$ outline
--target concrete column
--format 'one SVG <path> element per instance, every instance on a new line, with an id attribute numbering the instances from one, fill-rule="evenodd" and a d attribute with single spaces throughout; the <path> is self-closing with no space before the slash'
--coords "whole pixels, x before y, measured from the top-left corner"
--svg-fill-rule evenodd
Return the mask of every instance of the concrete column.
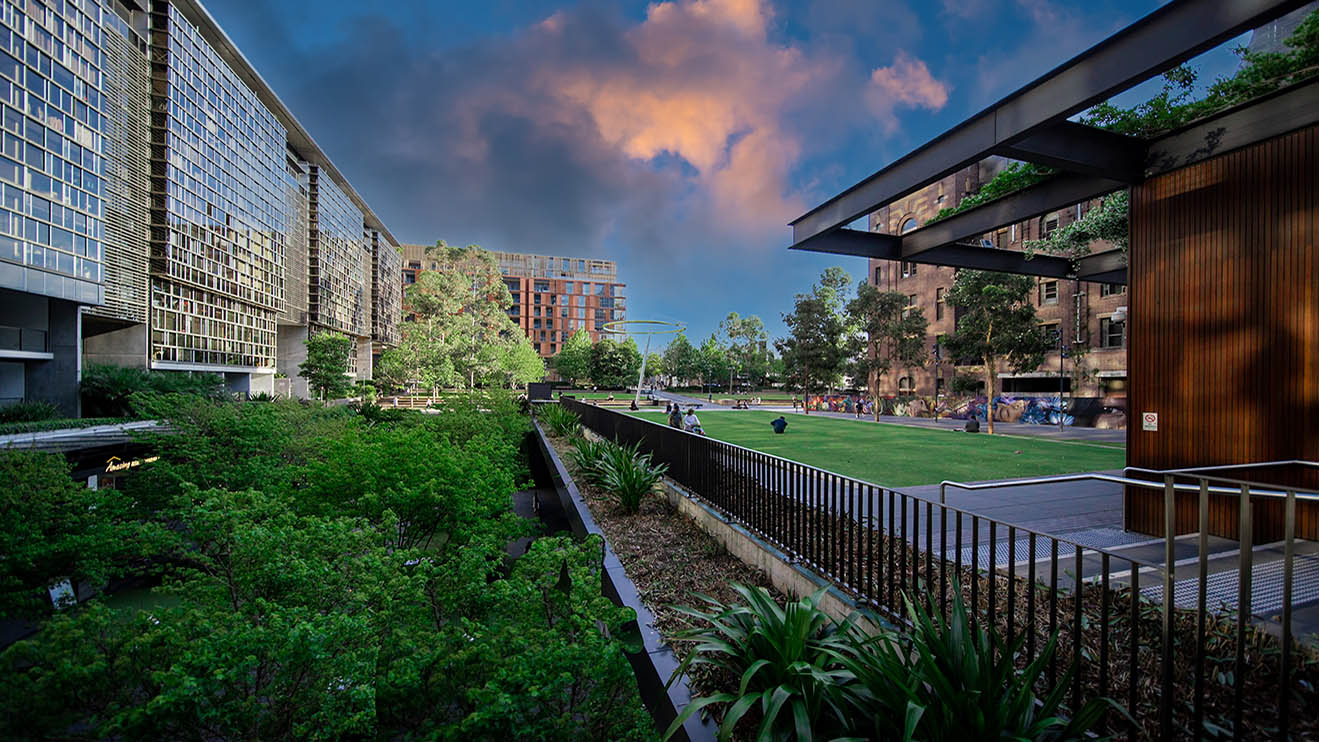
<path id="1" fill-rule="evenodd" d="M 28 400 L 45 400 L 56 404 L 64 414 L 70 417 L 80 417 L 80 403 L 79 386 L 81 365 L 80 348 L 80 328 L 81 316 L 78 305 L 71 302 L 51 299 L 49 303 L 48 350 L 54 357 L 45 361 L 28 361 L 25 365 L 25 392 Z"/>
<path id="2" fill-rule="evenodd" d="M 310 397 L 307 380 L 299 376 L 299 365 L 306 360 L 306 341 L 308 337 L 308 327 L 304 325 L 280 325 L 278 329 L 277 350 L 277 371 L 288 378 L 289 396 L 305 399 Z"/>

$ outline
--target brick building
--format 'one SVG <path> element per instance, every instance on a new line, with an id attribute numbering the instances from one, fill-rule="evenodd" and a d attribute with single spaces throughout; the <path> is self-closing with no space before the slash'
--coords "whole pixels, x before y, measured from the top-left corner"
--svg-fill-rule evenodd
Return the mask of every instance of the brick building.
<path id="1" fill-rule="evenodd" d="M 1068 346 L 1068 357 L 1064 360 L 1063 387 L 1068 396 L 1126 396 L 1126 358 L 1124 324 L 1118 310 L 1127 304 L 1126 286 L 1040 277 L 1031 299 L 1042 325 L 1062 333 L 1062 342 Z M 869 259 L 868 280 L 881 289 L 907 294 L 912 307 L 920 307 L 929 323 L 926 347 L 932 349 L 939 336 L 953 333 L 957 317 L 945 298 L 958 268 L 876 259 Z M 931 185 L 870 214 L 869 227 L 872 232 L 901 235 L 927 223 L 940 209 L 953 207 L 993 177 L 1008 161 L 992 158 L 956 172 Z M 1021 251 L 1026 241 L 1041 239 L 1082 217 L 1098 200 L 1056 211 L 982 236 L 980 246 Z M 1059 389 L 1059 351 L 1053 350 L 1038 369 L 1018 374 L 1005 366 L 1000 367 L 1000 391 L 1005 394 L 1056 395 Z M 884 377 L 880 386 L 884 394 L 934 395 L 936 388 L 936 366 L 932 357 L 924 368 L 896 369 Z M 954 371 L 950 363 L 938 365 L 938 393 L 949 393 Z M 961 368 L 961 372 L 980 378 L 980 373 Z"/>
<path id="2" fill-rule="evenodd" d="M 514 300 L 507 313 L 524 331 L 539 354 L 546 358 L 556 355 L 568 337 L 578 329 L 587 329 L 594 343 L 601 338 L 600 325 L 626 318 L 625 284 L 618 281 L 617 264 L 613 261 L 586 258 L 556 257 L 517 253 L 493 252 L 499 263 L 500 271 Z M 426 245 L 404 245 L 403 285 L 415 282 L 418 271 L 435 269 L 436 265 L 426 254 Z"/>

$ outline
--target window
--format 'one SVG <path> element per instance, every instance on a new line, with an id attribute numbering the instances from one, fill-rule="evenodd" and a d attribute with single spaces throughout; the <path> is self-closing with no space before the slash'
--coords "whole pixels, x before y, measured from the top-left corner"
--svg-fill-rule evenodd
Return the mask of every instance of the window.
<path id="1" fill-rule="evenodd" d="M 533 302 L 535 305 L 539 305 L 543 302 L 540 294 L 533 294 Z"/>
<path id="2" fill-rule="evenodd" d="M 1050 280 L 1048 281 L 1042 281 L 1039 285 L 1039 305 L 1052 305 L 1058 303 L 1058 280 Z"/>
<path id="3" fill-rule="evenodd" d="M 877 286 L 881 284 L 882 278 L 882 267 L 877 266 L 874 270 L 874 284 Z"/>
<path id="4" fill-rule="evenodd" d="M 919 226 L 917 222 L 914 218 L 908 218 L 903 223 L 900 229 L 899 234 L 905 234 L 914 230 Z"/>
<path id="5" fill-rule="evenodd" d="M 574 292 L 574 287 L 573 282 L 569 281 L 564 284 L 565 287 L 564 290 L 565 293 L 570 294 Z"/>
<path id="6" fill-rule="evenodd" d="M 550 302 L 551 306 L 557 305 L 557 300 L 558 296 L 554 294 L 550 294 Z"/>
<path id="7" fill-rule="evenodd" d="M 1123 347 L 1123 340 L 1125 325 L 1125 321 L 1116 321 L 1111 318 L 1106 317 L 1100 319 L 1100 346 L 1103 348 L 1119 348 Z"/>
<path id="8" fill-rule="evenodd" d="M 1054 322 L 1052 323 L 1045 323 L 1040 325 L 1041 329 L 1045 332 L 1046 337 L 1052 342 L 1056 344 L 1059 342 L 1060 322 Z"/>
<path id="9" fill-rule="evenodd" d="M 1017 225 L 1013 224 L 1010 228 L 1011 242 L 1013 243 L 1017 242 Z"/>
<path id="10" fill-rule="evenodd" d="M 936 320 L 942 320 L 944 317 L 944 289 L 941 287 L 936 287 Z"/>
<path id="11" fill-rule="evenodd" d="M 899 379 L 899 393 L 911 393 L 914 389 L 914 378 L 910 376 L 904 376 Z"/>
<path id="12" fill-rule="evenodd" d="M 545 292 L 549 292 L 550 288 L 550 283 L 547 281 L 535 281 L 533 290 L 538 293 Z"/>
<path id="13" fill-rule="evenodd" d="M 911 277 L 917 275 L 917 268 L 915 263 L 911 263 L 906 261 L 902 261 L 901 264 L 902 277 Z"/>
<path id="14" fill-rule="evenodd" d="M 1123 284 L 1110 284 L 1106 283 L 1101 285 L 1100 291 L 1102 297 L 1125 294 L 1127 287 Z"/>
<path id="15" fill-rule="evenodd" d="M 1053 233 L 1057 231 L 1059 223 L 1059 212 L 1055 212 L 1043 218 L 1041 224 L 1041 239 L 1048 239 Z"/>
<path id="16" fill-rule="evenodd" d="M 903 311 L 903 316 L 905 317 L 910 316 L 917 307 L 917 295 L 913 294 L 908 296 L 908 305 Z"/>
<path id="17" fill-rule="evenodd" d="M 533 310 L 533 316 L 536 317 L 541 317 L 541 309 L 539 306 L 535 306 Z"/>

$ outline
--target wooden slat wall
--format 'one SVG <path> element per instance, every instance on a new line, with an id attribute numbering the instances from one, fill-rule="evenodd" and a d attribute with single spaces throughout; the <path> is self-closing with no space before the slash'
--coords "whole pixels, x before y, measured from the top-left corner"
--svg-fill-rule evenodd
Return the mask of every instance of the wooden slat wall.
<path id="1" fill-rule="evenodd" d="M 1319 460 L 1319 127 L 1311 127 L 1153 179 L 1131 189 L 1128 458 L 1130 465 L 1158 469 L 1290 459 Z M 1127 527 L 1146 533 L 1162 533 L 1162 494 L 1130 490 L 1126 503 Z M 1251 479 L 1319 489 L 1319 470 L 1269 470 L 1251 471 Z M 1236 536 L 1236 498 L 1218 497 L 1211 506 L 1212 531 L 1223 536 Z M 1281 534 L 1281 508 L 1256 508 L 1257 538 Z M 1298 535 L 1319 538 L 1319 511 L 1304 505 L 1299 510 Z M 1178 501 L 1178 532 L 1196 529 L 1195 499 L 1185 496 Z M 1142 412 L 1158 412 L 1158 432 L 1142 431 Z"/>

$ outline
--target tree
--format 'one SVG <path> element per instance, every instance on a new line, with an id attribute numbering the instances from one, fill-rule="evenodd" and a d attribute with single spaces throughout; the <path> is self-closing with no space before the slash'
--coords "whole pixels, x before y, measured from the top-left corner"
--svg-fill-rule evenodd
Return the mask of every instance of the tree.
<path id="1" fill-rule="evenodd" d="M 908 297 L 899 292 L 883 291 L 863 280 L 858 286 L 857 296 L 846 306 L 851 323 L 864 337 L 855 345 L 857 352 L 853 361 L 854 376 L 865 378 L 872 401 L 875 421 L 879 420 L 880 408 L 878 403 L 880 381 L 894 366 L 909 367 L 923 366 L 925 358 L 924 344 L 928 323 L 919 308 L 908 308 Z"/>
<path id="2" fill-rule="evenodd" d="M 662 378 L 666 372 L 663 358 L 659 353 L 652 352 L 646 355 L 645 371 L 647 378 L 653 379 Z"/>
<path id="3" fill-rule="evenodd" d="M 702 383 L 707 386 L 717 384 L 728 377 L 732 370 L 727 351 L 719 342 L 713 333 L 702 344 L 698 350 L 700 361 Z"/>
<path id="4" fill-rule="evenodd" d="M 997 365 L 1005 360 L 1014 371 L 1019 373 L 1032 370 L 1043 362 L 1045 352 L 1052 347 L 1053 341 L 1038 324 L 1035 308 L 1027 301 L 1036 281 L 1030 277 L 964 269 L 959 271 L 947 298 L 958 313 L 957 328 L 944 342 L 951 356 L 959 362 L 965 361 L 983 366 L 988 406 L 988 432 L 992 435 L 994 426 Z"/>
<path id="5" fill-rule="evenodd" d="M 668 374 L 674 377 L 679 384 L 701 376 L 700 360 L 698 352 L 690 343 L 684 333 L 678 333 L 664 351 L 664 366 Z"/>
<path id="6" fill-rule="evenodd" d="M 378 392 L 383 395 L 395 394 L 406 390 L 408 385 L 413 379 L 412 371 L 409 367 L 406 352 L 403 348 L 388 348 L 380 355 L 373 368 L 373 380 Z"/>
<path id="7" fill-rule="evenodd" d="M 520 333 L 502 348 L 503 356 L 500 360 L 500 366 L 506 377 L 506 385 L 512 388 L 521 388 L 532 382 L 539 382 L 545 377 L 546 371 L 545 362 L 532 346 L 530 341 L 524 334 Z"/>
<path id="8" fill-rule="evenodd" d="M 614 388 L 623 388 L 635 382 L 640 369 L 640 354 L 631 338 L 621 344 L 607 337 L 602 339 L 591 348 L 590 375 L 593 382 L 601 387 Z"/>
<path id="9" fill-rule="evenodd" d="M 754 384 L 762 383 L 769 370 L 768 353 L 766 345 L 767 337 L 762 320 L 756 315 L 741 317 L 735 312 L 730 312 L 719 326 L 728 340 L 727 354 L 735 370 L 746 374 Z M 732 392 L 730 376 L 730 394 Z"/>
<path id="10" fill-rule="evenodd" d="M 136 570 L 126 566 L 154 553 L 156 540 L 170 532 L 152 523 L 139 523 L 142 513 L 134 512 L 130 499 L 115 490 L 91 489 L 70 477 L 71 465 L 59 454 L 18 450 L 0 451 L 0 581 L 0 616 L 32 618 L 50 613 L 52 596 L 46 589 L 67 580 L 70 588 L 79 585 L 94 586 Z"/>
<path id="11" fill-rule="evenodd" d="M 553 367 L 561 379 L 571 382 L 588 379 L 590 375 L 592 344 L 589 332 L 584 329 L 578 329 L 563 343 L 559 352 L 552 360 Z"/>
<path id="12" fill-rule="evenodd" d="M 309 386 L 322 400 L 343 397 L 351 387 L 349 376 L 349 356 L 353 347 L 353 341 L 344 334 L 335 332 L 312 332 L 305 342 L 307 353 L 306 360 L 299 365 L 299 376 L 307 379 Z"/>
<path id="13" fill-rule="evenodd" d="M 522 356 L 509 351 L 526 336 L 506 313 L 512 301 L 493 254 L 474 245 L 454 249 L 441 240 L 426 253 L 438 265 L 437 270 L 423 271 L 405 293 L 405 309 L 413 318 L 403 326 L 402 365 L 410 369 L 412 377 L 431 390 L 465 381 L 469 389 L 480 383 L 505 383 L 513 370 L 504 365 Z"/>
<path id="14" fill-rule="evenodd" d="M 812 286 L 811 294 L 797 294 L 793 312 L 782 316 L 790 332 L 789 337 L 775 341 L 775 345 L 783 359 L 785 379 L 793 379 L 805 394 L 829 388 L 842 376 L 849 354 L 847 324 L 843 312 L 850 276 L 839 267 L 831 267 L 822 274 L 820 283 Z"/>

